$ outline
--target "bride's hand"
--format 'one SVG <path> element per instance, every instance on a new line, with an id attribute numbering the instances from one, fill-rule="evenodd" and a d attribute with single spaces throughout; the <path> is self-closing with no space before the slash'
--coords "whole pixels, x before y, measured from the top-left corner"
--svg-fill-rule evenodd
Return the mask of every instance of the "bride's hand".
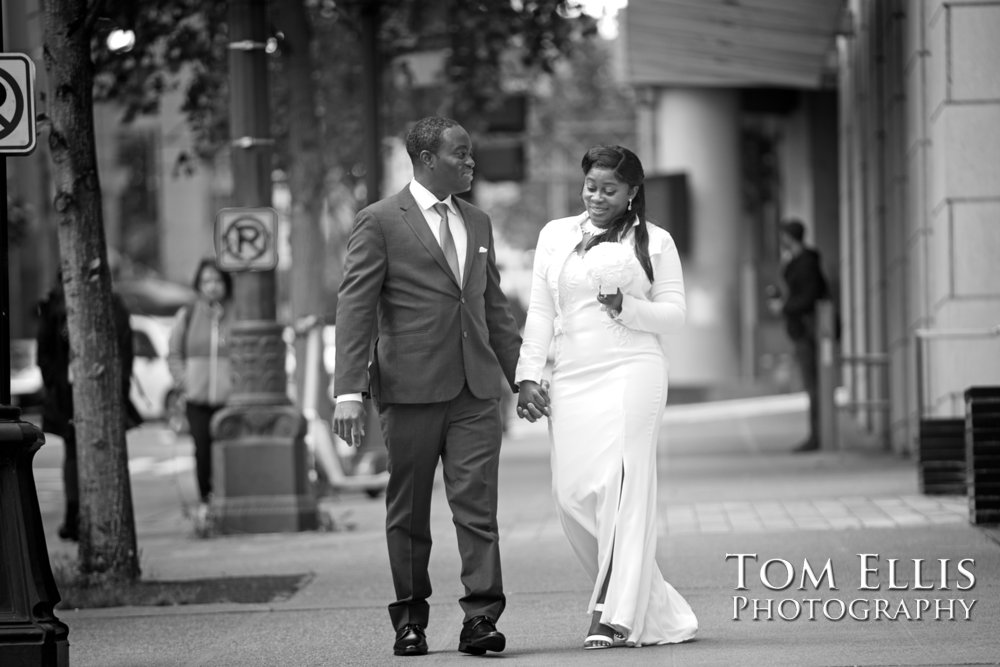
<path id="1" fill-rule="evenodd" d="M 526 380 L 519 383 L 517 412 L 518 417 L 525 419 L 532 423 L 551 413 L 547 392 L 537 382 Z"/>
<path id="2" fill-rule="evenodd" d="M 598 293 L 597 298 L 598 302 L 602 304 L 609 314 L 616 316 L 621 312 L 623 301 L 623 294 L 620 288 L 618 288 L 615 294 L 604 294 Z"/>

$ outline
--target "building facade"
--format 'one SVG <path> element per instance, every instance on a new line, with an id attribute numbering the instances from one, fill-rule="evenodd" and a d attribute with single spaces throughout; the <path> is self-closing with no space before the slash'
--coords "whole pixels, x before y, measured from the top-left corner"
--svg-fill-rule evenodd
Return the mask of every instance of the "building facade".
<path id="1" fill-rule="evenodd" d="M 843 347 L 845 356 L 861 359 L 851 367 L 845 366 L 845 382 L 852 396 L 865 402 L 887 401 L 888 411 L 864 411 L 858 416 L 880 432 L 895 451 L 913 450 L 920 416 L 962 416 L 964 390 L 973 385 L 1000 385 L 1000 149 L 1000 2 L 853 0 L 847 6 L 851 29 L 838 39 L 840 107 L 842 292 L 846 314 Z"/>
<path id="2" fill-rule="evenodd" d="M 759 306 L 760 274 L 773 278 L 773 241 L 779 219 L 798 216 L 806 222 L 836 291 L 842 328 L 838 367 L 841 407 L 884 446 L 900 453 L 914 451 L 920 417 L 963 415 L 963 392 L 972 385 L 1000 385 L 1000 98 L 1000 3 L 985 1 L 895 0 L 706 2 L 697 4 L 668 0 L 630 0 L 625 22 L 631 80 L 646 103 L 640 127 L 646 162 L 656 169 L 686 173 L 690 184 L 692 248 L 686 266 L 691 322 L 672 367 L 674 380 L 726 385 L 742 377 L 767 380 L 763 361 L 780 346 Z M 747 100 L 766 92 L 765 114 Z M 790 108 L 779 100 L 792 92 L 799 102 Z M 766 160 L 751 157 L 764 141 Z"/>

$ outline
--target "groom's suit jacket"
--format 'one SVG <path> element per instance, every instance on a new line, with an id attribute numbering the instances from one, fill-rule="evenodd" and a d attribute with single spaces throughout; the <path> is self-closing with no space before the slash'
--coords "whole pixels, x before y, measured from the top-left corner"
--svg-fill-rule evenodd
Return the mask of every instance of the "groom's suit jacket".
<path id="1" fill-rule="evenodd" d="M 442 402 L 456 397 L 465 383 L 478 398 L 499 398 L 498 363 L 512 388 L 521 340 L 505 296 L 500 288 L 491 223 L 485 212 L 460 199 L 453 198 L 465 222 L 468 238 L 462 285 L 458 283 L 408 186 L 401 191 L 358 212 L 348 244 L 343 281 L 337 297 L 335 395 L 370 392 L 376 402 L 408 404 Z M 373 334 L 377 342 L 372 354 Z"/>

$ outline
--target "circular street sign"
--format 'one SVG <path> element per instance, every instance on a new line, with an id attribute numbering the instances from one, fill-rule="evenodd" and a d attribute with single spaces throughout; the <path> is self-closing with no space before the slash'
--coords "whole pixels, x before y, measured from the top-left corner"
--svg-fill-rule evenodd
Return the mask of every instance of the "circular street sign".
<path id="1" fill-rule="evenodd" d="M 271 233 L 259 218 L 252 216 L 240 216 L 230 221 L 222 236 L 224 252 L 241 262 L 250 264 L 264 256 L 270 247 L 271 239 Z"/>
<path id="2" fill-rule="evenodd" d="M 220 268 L 227 271 L 257 271 L 274 269 L 277 263 L 277 243 L 278 225 L 277 214 L 274 209 L 265 207 L 222 208 L 216 216 L 215 235 L 215 247 Z"/>
<path id="3" fill-rule="evenodd" d="M 4 139 L 16 129 L 21 121 L 24 111 L 25 105 L 23 96 L 17 82 L 11 74 L 0 68 L 0 140 Z M 13 109 L 4 109 L 9 95 L 12 99 Z"/>

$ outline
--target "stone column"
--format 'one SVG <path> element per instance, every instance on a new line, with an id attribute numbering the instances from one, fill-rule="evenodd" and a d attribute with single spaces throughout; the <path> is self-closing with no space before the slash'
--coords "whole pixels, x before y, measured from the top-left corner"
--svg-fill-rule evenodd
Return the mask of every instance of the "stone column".
<path id="1" fill-rule="evenodd" d="M 647 173 L 684 172 L 688 176 L 691 218 L 691 253 L 682 259 L 687 293 L 687 325 L 681 333 L 671 337 L 671 382 L 675 385 L 717 386 L 731 384 L 740 377 L 739 348 L 739 298 L 742 226 L 739 126 L 739 95 L 734 90 L 699 88 L 669 88 L 658 91 L 655 105 L 655 157 L 653 165 L 646 165 Z"/>

